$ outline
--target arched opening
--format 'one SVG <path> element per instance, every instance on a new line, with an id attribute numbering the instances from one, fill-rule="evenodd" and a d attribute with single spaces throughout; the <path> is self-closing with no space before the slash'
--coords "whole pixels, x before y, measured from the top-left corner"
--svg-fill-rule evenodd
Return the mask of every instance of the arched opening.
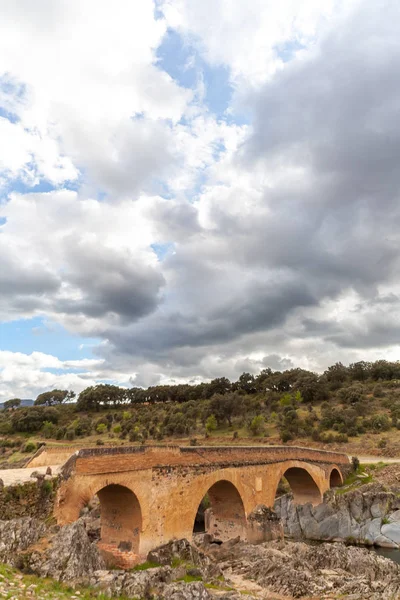
<path id="1" fill-rule="evenodd" d="M 99 490 L 96 495 L 87 505 L 85 522 L 87 521 L 86 528 L 90 537 L 98 540 L 98 547 L 108 566 L 113 566 L 125 568 L 129 568 L 137 562 L 139 552 L 140 536 L 142 525 L 142 518 L 140 504 L 135 494 L 129 489 L 121 485 L 111 484 Z"/>
<path id="2" fill-rule="evenodd" d="M 241 540 L 246 540 L 246 517 L 243 503 L 240 495 L 236 487 L 230 482 L 225 480 L 221 480 L 210 487 L 200 503 L 195 519 L 194 526 L 194 533 L 205 532 L 212 535 L 215 541 L 224 542 L 235 537 L 240 536 Z"/>
<path id="3" fill-rule="evenodd" d="M 314 506 L 322 502 L 322 496 L 320 491 L 312 476 L 305 469 L 297 467 L 292 467 L 286 470 L 280 483 L 278 486 L 278 491 L 281 486 L 282 490 L 289 487 L 293 495 L 293 500 L 295 504 L 305 504 L 311 502 Z"/>
<path id="4" fill-rule="evenodd" d="M 329 479 L 330 488 L 333 488 L 342 486 L 343 482 L 342 476 L 341 475 L 338 469 L 334 468 L 333 468 L 330 475 L 330 481 Z"/>

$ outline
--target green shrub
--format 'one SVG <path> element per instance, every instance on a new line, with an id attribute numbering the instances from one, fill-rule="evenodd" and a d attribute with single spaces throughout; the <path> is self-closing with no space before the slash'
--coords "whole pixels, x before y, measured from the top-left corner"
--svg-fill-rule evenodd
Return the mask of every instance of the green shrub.
<path id="1" fill-rule="evenodd" d="M 263 415 L 256 415 L 252 420 L 249 425 L 249 429 L 253 436 L 255 436 L 259 435 L 263 432 L 265 425 L 265 419 Z"/>
<path id="2" fill-rule="evenodd" d="M 57 429 L 53 422 L 47 421 L 45 421 L 41 430 L 43 437 L 47 439 L 51 438 L 55 438 Z"/>
<path id="3" fill-rule="evenodd" d="M 373 391 L 373 396 L 376 398 L 381 398 L 385 396 L 382 386 L 383 385 L 377 384 L 376 384 Z"/>
<path id="4" fill-rule="evenodd" d="M 281 441 L 284 443 L 285 443 L 292 440 L 293 438 L 293 436 L 291 432 L 287 430 L 282 430 L 280 434 Z"/>
<path id="5" fill-rule="evenodd" d="M 49 480 L 45 481 L 43 481 L 41 488 L 43 494 L 48 496 L 52 493 L 53 489 L 53 482 Z"/>
<path id="6" fill-rule="evenodd" d="M 55 435 L 56 440 L 59 440 L 64 439 L 66 432 L 66 428 L 64 427 L 60 427 L 58 428 L 57 429 Z"/>
<path id="7" fill-rule="evenodd" d="M 37 445 L 33 442 L 27 442 L 23 448 L 22 452 L 23 451 L 25 453 L 31 453 L 37 450 Z"/>
<path id="8" fill-rule="evenodd" d="M 213 431 L 217 429 L 217 421 L 215 416 L 213 415 L 211 415 L 207 418 L 206 423 L 206 429 L 207 433 L 211 433 L 211 431 Z"/>
<path id="9" fill-rule="evenodd" d="M 73 441 L 75 438 L 75 430 L 73 429 L 67 429 L 66 433 L 65 434 L 65 439 L 67 439 L 69 441 Z"/>
<path id="10" fill-rule="evenodd" d="M 144 563 L 138 564 L 134 566 L 132 570 L 135 571 L 141 571 L 159 567 L 160 565 L 156 563 L 154 563 L 150 561 L 145 561 Z"/>

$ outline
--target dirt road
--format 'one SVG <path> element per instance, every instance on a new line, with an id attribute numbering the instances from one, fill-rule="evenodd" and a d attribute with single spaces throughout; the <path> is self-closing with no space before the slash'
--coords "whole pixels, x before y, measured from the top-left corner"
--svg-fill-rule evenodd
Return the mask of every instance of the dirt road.
<path id="1" fill-rule="evenodd" d="M 389 464 L 396 463 L 400 463 L 400 457 L 394 458 L 385 457 L 369 456 L 358 456 L 360 463 L 365 464 L 374 464 L 382 462 L 382 463 Z M 349 458 L 351 459 L 351 457 L 349 454 Z"/>
<path id="2" fill-rule="evenodd" d="M 5 486 L 8 486 L 29 481 L 31 474 L 35 471 L 40 473 L 45 474 L 48 467 L 39 467 L 35 468 L 24 468 L 12 469 L 0 470 L 0 479 L 2 479 Z M 50 467 L 52 470 L 52 474 L 54 475 L 58 474 L 61 465 L 55 465 Z"/>

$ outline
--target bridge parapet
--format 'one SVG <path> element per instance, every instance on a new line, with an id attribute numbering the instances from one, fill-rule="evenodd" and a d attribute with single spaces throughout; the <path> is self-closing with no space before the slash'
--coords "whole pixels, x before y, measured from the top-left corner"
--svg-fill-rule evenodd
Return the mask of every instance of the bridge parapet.
<path id="1" fill-rule="evenodd" d="M 305 461 L 319 464 L 349 466 L 349 460 L 346 454 L 320 450 L 289 446 L 224 446 L 216 447 L 204 446 L 190 447 L 168 446 L 145 446 L 139 447 L 124 446 L 120 447 L 82 449 L 76 454 L 75 469 L 77 474 L 84 475 L 91 475 L 105 473 L 113 473 L 161 468 L 175 469 L 181 467 L 189 467 L 196 468 L 213 466 L 217 468 L 280 463 L 289 460 Z"/>

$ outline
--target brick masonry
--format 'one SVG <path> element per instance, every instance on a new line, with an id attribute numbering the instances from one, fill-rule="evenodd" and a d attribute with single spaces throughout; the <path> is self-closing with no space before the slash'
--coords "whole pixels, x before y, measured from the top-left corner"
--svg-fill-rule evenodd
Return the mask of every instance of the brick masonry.
<path id="1" fill-rule="evenodd" d="M 77 519 L 83 506 L 95 495 L 99 494 L 102 516 L 102 544 L 141 557 L 157 546 L 174 538 L 192 538 L 194 521 L 201 500 L 207 492 L 211 501 L 212 521 L 223 532 L 225 519 L 228 530 L 233 525 L 246 536 L 247 517 L 259 504 L 272 508 L 280 478 L 285 475 L 291 486 L 296 502 L 320 503 L 324 492 L 328 490 L 332 482 L 341 482 L 343 472 L 349 468 L 349 459 L 345 454 L 295 447 L 175 447 L 145 446 L 84 449 L 75 454 L 66 464 L 55 504 L 55 516 L 60 524 L 70 523 Z M 234 513 L 228 508 L 234 504 Z"/>

